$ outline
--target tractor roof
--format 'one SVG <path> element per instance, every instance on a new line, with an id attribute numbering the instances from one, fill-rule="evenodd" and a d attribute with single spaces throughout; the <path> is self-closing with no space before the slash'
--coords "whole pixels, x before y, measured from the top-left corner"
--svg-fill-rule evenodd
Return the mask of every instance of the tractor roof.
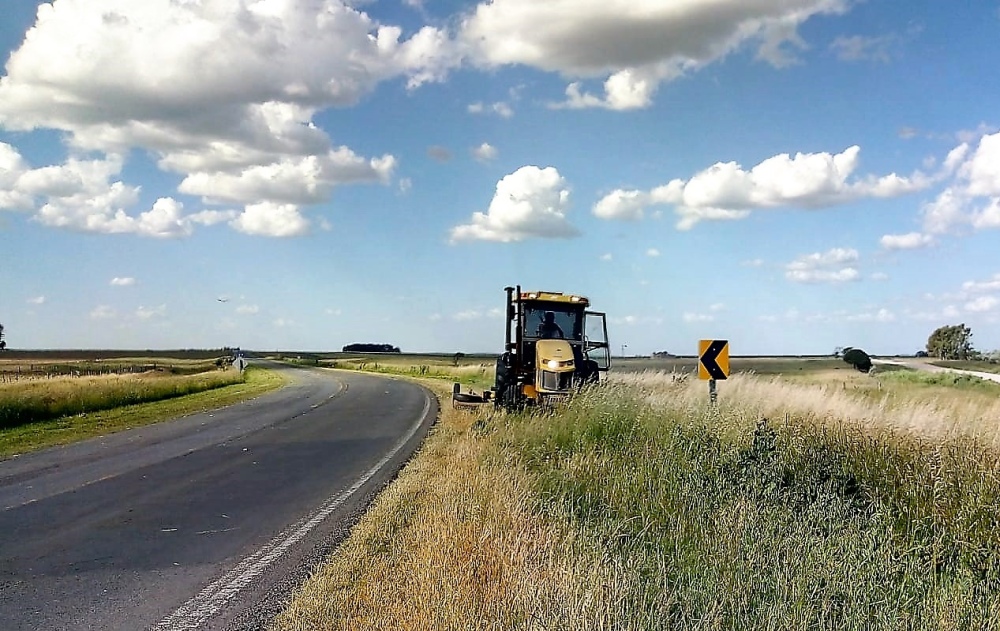
<path id="1" fill-rule="evenodd" d="M 585 307 L 589 306 L 589 299 L 583 296 L 570 294 L 564 294 L 560 292 L 530 291 L 532 292 L 522 291 L 520 294 L 520 301 L 531 301 L 561 303 L 575 305 L 579 305 Z"/>

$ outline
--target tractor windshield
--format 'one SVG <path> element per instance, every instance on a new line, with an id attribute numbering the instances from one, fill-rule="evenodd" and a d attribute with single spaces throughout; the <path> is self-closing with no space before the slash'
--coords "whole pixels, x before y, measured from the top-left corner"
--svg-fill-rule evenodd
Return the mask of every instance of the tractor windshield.
<path id="1" fill-rule="evenodd" d="M 528 338 L 551 339 L 562 339 L 579 341 L 583 340 L 582 321 L 582 308 L 575 306 L 547 303 L 540 304 L 527 304 L 524 308 L 524 336 Z"/>

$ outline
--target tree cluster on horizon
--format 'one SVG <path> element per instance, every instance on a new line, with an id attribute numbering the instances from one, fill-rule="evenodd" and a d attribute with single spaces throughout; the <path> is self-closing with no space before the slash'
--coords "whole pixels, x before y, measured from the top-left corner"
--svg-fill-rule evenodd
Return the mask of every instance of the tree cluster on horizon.
<path id="1" fill-rule="evenodd" d="M 359 343 L 345 345 L 342 352 L 375 353 L 401 353 L 400 348 L 389 344 Z"/>
<path id="2" fill-rule="evenodd" d="M 972 346 L 972 329 L 961 322 L 961 324 L 941 326 L 932 332 L 928 339 L 926 346 L 927 353 L 932 357 L 944 360 L 964 360 L 977 358 L 979 354 Z"/>

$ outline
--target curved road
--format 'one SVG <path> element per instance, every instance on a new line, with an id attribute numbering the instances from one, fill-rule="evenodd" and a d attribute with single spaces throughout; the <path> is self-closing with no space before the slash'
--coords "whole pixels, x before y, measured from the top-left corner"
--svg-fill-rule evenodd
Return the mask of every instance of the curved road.
<path id="1" fill-rule="evenodd" d="M 0 629 L 103 629 L 262 629 L 309 570 L 343 539 L 376 492 L 388 482 L 419 445 L 437 415 L 436 401 L 427 391 L 409 382 L 352 373 L 274 366 L 292 378 L 288 387 L 245 403 L 0 462 Z"/>

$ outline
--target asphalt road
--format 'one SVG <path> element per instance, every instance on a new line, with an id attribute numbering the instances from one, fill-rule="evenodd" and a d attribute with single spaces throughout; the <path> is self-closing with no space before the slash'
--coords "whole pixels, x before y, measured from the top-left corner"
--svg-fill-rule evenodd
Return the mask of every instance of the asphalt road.
<path id="1" fill-rule="evenodd" d="M 242 404 L 0 462 L 0 630 L 262 629 L 304 577 L 345 536 L 372 498 L 395 474 L 420 443 L 436 416 L 436 402 L 428 392 L 411 383 L 361 374 L 282 367 L 293 380 L 289 387 Z"/>

